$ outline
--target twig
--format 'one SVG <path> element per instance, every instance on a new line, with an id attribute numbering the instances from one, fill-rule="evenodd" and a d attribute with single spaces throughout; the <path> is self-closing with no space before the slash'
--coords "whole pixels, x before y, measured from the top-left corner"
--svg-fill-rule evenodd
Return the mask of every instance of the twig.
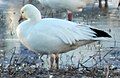
<path id="1" fill-rule="evenodd" d="M 15 54 L 16 47 L 12 48 L 14 49 L 10 49 L 13 50 L 13 51 L 12 55 L 10 59 L 10 64 L 8 65 L 12 65 L 11 64 L 13 57 Z M 10 52 L 11 52 L 11 51 L 10 50 Z"/>
<path id="2" fill-rule="evenodd" d="M 104 78 L 109 78 L 109 77 L 110 69 L 109 71 L 110 66 L 108 65 L 107 64 L 106 73 L 106 77 Z"/>

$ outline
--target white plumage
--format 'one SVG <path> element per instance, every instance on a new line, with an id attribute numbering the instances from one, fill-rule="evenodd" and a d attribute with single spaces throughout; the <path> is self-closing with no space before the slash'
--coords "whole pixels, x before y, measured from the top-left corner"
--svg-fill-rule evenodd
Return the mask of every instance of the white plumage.
<path id="1" fill-rule="evenodd" d="M 58 10 L 59 9 L 64 9 L 72 11 L 79 11 L 83 8 L 88 4 L 92 2 L 94 0 L 39 0 L 39 1 L 42 5 L 50 7 L 50 8 Z"/>
<path id="2" fill-rule="evenodd" d="M 72 22 L 65 20 L 58 19 L 54 18 L 47 18 L 41 19 L 41 15 L 38 9 L 34 6 L 30 4 L 26 4 L 21 10 L 22 17 L 24 17 L 28 19 L 26 20 L 20 24 L 19 25 L 17 28 L 17 35 L 21 43 L 27 47 L 28 49 L 41 54 L 45 54 L 60 53 L 70 51 L 70 50 L 78 48 L 78 47 L 92 42 L 98 40 L 102 40 L 102 35 L 103 33 L 103 37 L 110 37 L 110 35 L 103 31 L 99 30 L 87 25 L 82 25 Z"/>
<path id="3" fill-rule="evenodd" d="M 93 3 L 94 0 L 38 0 L 43 6 L 47 6 L 50 7 L 50 8 L 58 11 L 62 9 L 64 10 L 68 10 L 67 11 L 68 20 L 71 21 L 73 17 L 72 11 L 73 12 L 81 12 L 82 11 L 84 7 L 86 7 L 87 4 Z"/>

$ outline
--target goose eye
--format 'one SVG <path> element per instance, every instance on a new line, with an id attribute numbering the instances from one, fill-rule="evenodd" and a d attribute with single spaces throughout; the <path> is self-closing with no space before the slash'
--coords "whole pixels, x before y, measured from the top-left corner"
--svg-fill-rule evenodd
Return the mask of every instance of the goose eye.
<path id="1" fill-rule="evenodd" d="M 22 10 L 22 15 L 24 13 Z"/>

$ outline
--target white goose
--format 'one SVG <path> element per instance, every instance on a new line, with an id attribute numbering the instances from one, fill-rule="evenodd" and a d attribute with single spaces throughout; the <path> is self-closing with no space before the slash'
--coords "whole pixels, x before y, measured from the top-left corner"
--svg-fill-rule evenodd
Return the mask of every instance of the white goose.
<path id="1" fill-rule="evenodd" d="M 17 34 L 18 38 L 22 44 L 28 48 L 28 49 L 33 51 L 37 53 L 40 53 L 41 55 L 46 54 L 54 54 L 54 52 L 57 56 L 57 53 L 62 53 L 67 52 L 74 49 L 78 48 L 78 47 L 98 40 L 103 40 L 103 37 L 108 38 L 112 37 L 111 36 L 105 32 L 101 30 L 99 30 L 93 27 L 86 25 L 82 25 L 72 22 L 65 20 L 53 18 L 47 18 L 41 19 L 41 14 L 39 10 L 34 6 L 30 4 L 26 4 L 20 11 L 23 19 L 24 18 L 28 19 L 19 24 L 16 31 L 17 31 Z M 58 64 L 57 62 L 57 66 L 58 68 Z"/>
<path id="2" fill-rule="evenodd" d="M 68 12 L 68 20 L 70 20 L 71 22 L 72 18 L 72 12 L 78 12 L 82 11 L 83 8 L 92 1 L 94 0 L 39 0 L 39 1 L 42 5 L 47 6 L 53 9 L 59 10 L 60 9 L 66 9 Z"/>

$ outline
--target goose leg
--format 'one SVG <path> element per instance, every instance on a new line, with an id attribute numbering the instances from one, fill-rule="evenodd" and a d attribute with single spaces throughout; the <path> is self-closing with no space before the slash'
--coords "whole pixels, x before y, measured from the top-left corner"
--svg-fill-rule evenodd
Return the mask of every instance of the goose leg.
<path id="1" fill-rule="evenodd" d="M 54 63 L 55 55 L 53 54 L 51 54 L 50 59 L 50 65 L 51 67 L 49 68 L 53 69 L 54 67 Z"/>
<path id="2" fill-rule="evenodd" d="M 67 13 L 67 17 L 68 21 L 72 21 L 73 17 L 73 16 L 72 12 L 68 10 Z"/>
<path id="3" fill-rule="evenodd" d="M 105 0 L 105 8 L 109 7 L 108 6 L 108 0 Z"/>
<path id="4" fill-rule="evenodd" d="M 50 61 L 50 63 L 51 69 L 55 69 L 53 68 L 59 69 L 59 57 L 57 53 L 55 54 L 51 54 Z"/>
<path id="5" fill-rule="evenodd" d="M 102 8 L 101 0 L 99 0 L 99 8 Z"/>
<path id="6" fill-rule="evenodd" d="M 59 69 L 59 56 L 56 52 L 55 57 L 56 68 Z"/>

